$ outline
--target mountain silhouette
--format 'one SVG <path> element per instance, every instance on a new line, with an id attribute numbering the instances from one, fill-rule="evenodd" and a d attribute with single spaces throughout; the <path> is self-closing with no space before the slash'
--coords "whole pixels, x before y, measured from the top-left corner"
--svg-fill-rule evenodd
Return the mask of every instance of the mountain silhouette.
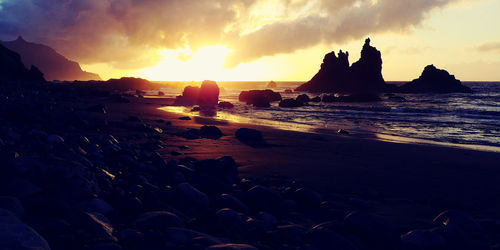
<path id="1" fill-rule="evenodd" d="M 44 82 L 43 74 L 39 71 L 37 67 L 31 66 L 29 70 L 25 67 L 21 60 L 20 56 L 15 52 L 5 47 L 0 44 L 0 83 L 21 82 Z"/>
<path id="2" fill-rule="evenodd" d="M 37 67 L 43 74 L 46 80 L 51 81 L 55 80 L 68 81 L 79 80 L 83 81 L 92 80 L 100 80 L 101 78 L 96 74 L 88 72 L 82 70 L 80 66 L 77 62 L 68 59 L 50 47 L 42 44 L 31 43 L 26 41 L 20 36 L 16 40 L 7 42 L 0 41 L 0 44 L 4 45 L 7 48 L 19 54 L 24 65 L 29 68 L 33 65 Z"/>

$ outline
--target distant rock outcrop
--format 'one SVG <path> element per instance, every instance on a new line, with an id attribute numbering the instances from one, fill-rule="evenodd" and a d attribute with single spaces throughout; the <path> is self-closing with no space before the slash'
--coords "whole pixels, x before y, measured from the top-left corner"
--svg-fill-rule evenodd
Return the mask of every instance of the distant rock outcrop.
<path id="1" fill-rule="evenodd" d="M 185 87 L 181 96 L 178 96 L 174 104 L 174 105 L 185 106 L 198 105 L 208 107 L 215 107 L 218 103 L 218 99 L 220 90 L 216 83 L 216 82 L 207 80 L 202 83 L 201 87 L 197 87 L 189 86 Z"/>
<path id="2" fill-rule="evenodd" d="M 83 71 L 78 63 L 67 59 L 50 47 L 45 45 L 28 42 L 21 37 L 20 37 L 13 41 L 5 42 L 0 41 L 0 43 L 9 49 L 19 54 L 24 65 L 29 69 L 33 64 L 43 72 L 45 78 L 50 81 L 56 80 L 67 81 L 82 80 L 80 81 L 97 80 L 102 79 L 96 74 Z"/>
<path id="3" fill-rule="evenodd" d="M 23 64 L 19 55 L 13 51 L 7 48 L 0 44 L 0 83 L 15 82 L 45 82 L 43 75 L 35 66 L 31 66 L 29 70 Z"/>
<path id="4" fill-rule="evenodd" d="M 351 66 L 349 66 L 349 53 L 345 52 L 339 51 L 338 56 L 333 52 L 326 54 L 320 69 L 318 73 L 308 82 L 296 88 L 296 91 L 301 91 L 321 93 L 346 93 L 344 94 L 382 92 L 390 87 L 385 82 L 382 76 L 382 61 L 380 51 L 370 45 L 370 39 L 367 38 L 361 52 L 361 58 Z"/>
<path id="5" fill-rule="evenodd" d="M 472 93 L 471 89 L 461 84 L 461 81 L 456 79 L 454 75 L 450 75 L 446 70 L 439 69 L 432 65 L 427 65 L 423 71 L 420 77 L 398 88 L 398 92 L 409 93 L 455 93 L 453 92 L 462 93 Z"/>
<path id="6" fill-rule="evenodd" d="M 267 84 L 267 88 L 276 88 L 277 86 L 276 82 L 272 81 L 271 81 Z"/>
<path id="7" fill-rule="evenodd" d="M 123 77 L 119 79 L 110 79 L 103 83 L 107 84 L 116 90 L 120 90 L 124 91 L 129 90 L 138 90 L 143 91 L 141 90 L 155 89 L 153 88 L 157 87 L 152 85 L 154 84 L 147 80 L 141 78 L 127 77 Z"/>

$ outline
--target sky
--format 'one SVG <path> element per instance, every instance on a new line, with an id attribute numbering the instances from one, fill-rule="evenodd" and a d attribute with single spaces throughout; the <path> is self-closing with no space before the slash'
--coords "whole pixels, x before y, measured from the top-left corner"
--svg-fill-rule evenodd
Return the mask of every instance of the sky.
<path id="1" fill-rule="evenodd" d="M 324 55 L 333 50 L 349 51 L 351 64 L 359 59 L 360 51 L 366 37 L 370 37 L 373 45 L 382 52 L 384 78 L 389 81 L 407 81 L 418 77 L 425 66 L 431 64 L 446 69 L 460 79 L 466 81 L 500 81 L 500 1 L 496 0 L 0 0 L 0 40 L 13 40 L 21 35 L 28 41 L 49 45 L 68 58 L 79 62 L 84 70 L 97 73 L 104 79 L 132 76 L 159 81 L 198 81 L 206 79 L 221 81 L 307 81 L 318 71 Z"/>

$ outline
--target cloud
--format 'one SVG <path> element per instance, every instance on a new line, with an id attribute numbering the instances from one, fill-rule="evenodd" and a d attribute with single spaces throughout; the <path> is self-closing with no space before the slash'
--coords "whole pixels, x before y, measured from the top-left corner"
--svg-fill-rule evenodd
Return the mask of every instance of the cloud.
<path id="1" fill-rule="evenodd" d="M 485 42 L 476 46 L 475 49 L 480 52 L 488 52 L 500 53 L 500 41 L 488 41 L 490 42 Z"/>
<path id="2" fill-rule="evenodd" d="M 203 46 L 219 44 L 227 46 L 234 50 L 227 59 L 227 66 L 233 66 L 263 57 L 283 53 L 288 53 L 322 43 L 338 43 L 380 32 L 405 32 L 420 24 L 431 10 L 442 7 L 455 0 L 309 0 L 111 0 L 0 0 L 0 39 L 12 39 L 20 35 L 31 41 L 43 43 L 51 46 L 70 58 L 86 64 L 97 63 L 106 63 L 118 68 L 139 68 L 154 64 L 160 59 L 159 54 L 150 52 L 162 49 L 188 49 L 195 51 Z"/>

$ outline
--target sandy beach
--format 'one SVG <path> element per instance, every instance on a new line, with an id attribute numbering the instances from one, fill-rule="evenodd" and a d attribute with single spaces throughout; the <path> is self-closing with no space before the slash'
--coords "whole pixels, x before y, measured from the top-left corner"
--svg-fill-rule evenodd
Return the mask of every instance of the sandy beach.
<path id="1" fill-rule="evenodd" d="M 473 150 L 426 144 L 397 143 L 358 137 L 354 135 L 336 135 L 305 133 L 274 129 L 269 127 L 215 120 L 193 115 L 190 121 L 176 119 L 183 115 L 166 112 L 158 108 L 173 101 L 168 99 L 137 99 L 144 107 L 138 116 L 152 120 L 160 118 L 172 121 L 171 135 L 191 128 L 198 128 L 204 125 L 217 125 L 226 136 L 216 140 L 203 139 L 189 140 L 176 136 L 172 137 L 168 136 L 169 146 L 158 151 L 165 157 L 176 159 L 188 156 L 200 159 L 208 159 L 231 155 L 240 166 L 239 171 L 244 176 L 262 176 L 278 179 L 293 179 L 313 187 L 326 195 L 350 195 L 361 199 L 369 197 L 378 199 L 372 204 L 377 212 L 405 223 L 412 223 L 431 218 L 444 209 L 461 209 L 479 216 L 500 218 L 500 188 L 497 184 L 500 174 L 498 163 L 500 159 L 500 153 Z M 271 146 L 260 148 L 250 147 L 239 142 L 234 136 L 235 131 L 243 126 L 260 130 Z M 182 152 L 180 156 L 171 156 L 172 151 Z M 189 146 L 189 150 L 179 150 L 180 146 Z"/>

